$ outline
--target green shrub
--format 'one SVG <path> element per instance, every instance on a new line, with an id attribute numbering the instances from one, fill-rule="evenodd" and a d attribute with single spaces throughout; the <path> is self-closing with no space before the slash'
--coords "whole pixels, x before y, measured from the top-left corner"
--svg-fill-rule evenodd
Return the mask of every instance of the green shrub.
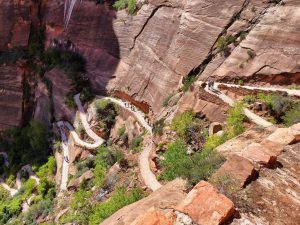
<path id="1" fill-rule="evenodd" d="M 121 10 L 126 8 L 128 9 L 128 13 L 132 15 L 136 13 L 137 8 L 136 4 L 136 0 L 118 0 L 113 4 L 113 8 L 117 10 Z"/>
<path id="2" fill-rule="evenodd" d="M 91 91 L 91 90 L 87 88 L 83 88 L 80 94 L 80 99 L 83 103 L 91 101 L 95 96 Z"/>
<path id="3" fill-rule="evenodd" d="M 267 104 L 269 108 L 272 108 L 272 95 L 267 94 L 267 95 L 263 93 L 259 93 L 257 96 L 260 102 L 262 102 Z"/>
<path id="4" fill-rule="evenodd" d="M 108 100 L 104 100 L 98 100 L 96 103 L 97 118 L 103 124 L 103 128 L 108 132 L 115 123 L 115 119 L 118 113 L 117 109 L 114 103 Z"/>
<path id="5" fill-rule="evenodd" d="M 256 55 L 254 51 L 250 49 L 247 50 L 248 58 L 249 60 L 253 59 Z"/>
<path id="6" fill-rule="evenodd" d="M 43 217 L 47 217 L 53 210 L 53 201 L 52 201 L 48 199 L 45 199 L 38 202 L 38 203 L 31 206 L 24 216 L 25 224 L 32 225 L 37 225 L 38 223 L 36 219 L 41 216 Z"/>
<path id="7" fill-rule="evenodd" d="M 197 152 L 191 156 L 187 154 L 187 147 L 182 140 L 176 140 L 175 142 L 168 144 L 167 152 L 163 155 L 165 160 L 161 161 L 161 165 L 164 169 L 161 178 L 168 180 L 172 180 L 177 177 L 181 177 L 187 179 L 190 184 L 194 185 L 202 179 L 207 180 L 212 174 L 215 170 L 219 168 L 224 161 L 223 157 L 213 150 L 218 144 L 222 143 L 221 141 L 215 142 L 204 147 L 203 150 Z"/>
<path id="8" fill-rule="evenodd" d="M 49 156 L 50 148 L 48 128 L 40 122 L 35 121 L 31 121 L 28 126 L 19 129 L 15 129 L 15 131 L 10 134 L 12 140 L 7 148 L 9 152 L 9 156 L 11 161 L 10 164 L 18 166 L 14 169 L 19 170 L 21 164 L 26 164 L 39 165 L 45 162 Z M 12 167 L 9 168 L 12 170 Z"/>
<path id="9" fill-rule="evenodd" d="M 175 130 L 181 138 L 186 136 L 187 129 L 189 125 L 193 122 L 194 118 L 194 113 L 191 111 L 187 111 L 179 115 L 175 116 L 175 117 L 172 122 L 171 127 L 171 129 Z"/>
<path id="10" fill-rule="evenodd" d="M 272 103 L 271 103 L 274 116 L 277 121 L 281 121 L 281 118 L 285 113 L 291 107 L 291 103 L 292 103 L 290 98 L 281 96 L 279 95 L 273 95 L 272 98 Z"/>
<path id="11" fill-rule="evenodd" d="M 244 85 L 244 81 L 240 79 L 237 81 L 237 84 L 241 86 Z"/>
<path id="12" fill-rule="evenodd" d="M 244 121 L 246 117 L 244 113 L 243 106 L 244 105 L 240 102 L 236 102 L 233 108 L 230 108 L 227 113 L 227 115 L 225 131 L 226 132 L 229 139 L 234 137 L 244 132 L 245 128 L 243 124 L 243 120 Z"/>
<path id="13" fill-rule="evenodd" d="M 74 99 L 72 95 L 68 95 L 65 100 L 65 105 L 66 105 L 70 108 L 76 108 L 76 104 Z"/>
<path id="14" fill-rule="evenodd" d="M 130 148 L 135 151 L 140 151 L 142 147 L 143 142 L 143 138 L 142 135 L 138 135 L 134 137 L 130 145 Z"/>
<path id="15" fill-rule="evenodd" d="M 169 104 L 170 99 L 174 96 L 173 95 L 169 95 L 163 102 L 163 107 L 167 107 Z"/>
<path id="16" fill-rule="evenodd" d="M 123 136 L 125 134 L 126 128 L 127 127 L 123 126 L 122 127 L 118 129 L 117 133 L 119 137 Z"/>
<path id="17" fill-rule="evenodd" d="M 129 14 L 134 15 L 135 14 L 137 9 L 137 5 L 136 0 L 128 0 L 128 10 Z"/>
<path id="18" fill-rule="evenodd" d="M 217 135 L 214 135 L 210 136 L 207 138 L 203 148 L 204 150 L 211 151 L 213 150 L 220 145 L 224 143 L 227 139 L 227 135 L 226 134 L 221 136 Z"/>
<path id="19" fill-rule="evenodd" d="M 36 182 L 35 180 L 30 178 L 30 180 L 29 178 L 23 186 L 25 187 L 25 189 L 24 198 L 27 198 L 32 194 L 36 187 Z"/>
<path id="20" fill-rule="evenodd" d="M 107 218 L 115 212 L 123 207 L 132 203 L 135 202 L 143 197 L 142 191 L 139 189 L 134 189 L 130 192 L 126 192 L 124 188 L 117 188 L 113 193 L 109 199 L 109 200 L 96 206 L 94 211 L 90 218 L 89 224 L 92 225 L 100 224 L 103 220 Z"/>
<path id="21" fill-rule="evenodd" d="M 221 167 L 225 160 L 224 157 L 214 150 L 209 150 L 203 149 L 202 151 L 198 152 L 195 153 L 192 158 L 193 165 L 190 170 L 187 178 L 190 184 L 194 185 L 198 183 L 201 180 L 208 180 L 215 171 Z"/>
<path id="22" fill-rule="evenodd" d="M 159 120 L 154 123 L 153 132 L 155 135 L 162 135 L 163 133 L 163 129 L 165 125 L 165 121 L 163 118 Z"/>
<path id="23" fill-rule="evenodd" d="M 1 202 L 0 203 L 0 224 L 7 224 L 8 220 L 15 216 L 19 215 L 21 212 L 21 205 L 22 201 L 21 197 L 13 197 L 15 198 L 10 198 L 9 201 Z"/>
<path id="24" fill-rule="evenodd" d="M 256 102 L 255 101 L 255 96 L 251 95 L 246 95 L 245 97 L 244 95 L 243 101 L 249 104 Z"/>
<path id="25" fill-rule="evenodd" d="M 184 92 L 188 91 L 191 85 L 197 80 L 197 76 L 195 75 L 187 75 L 189 76 L 185 76 L 183 79 L 183 85 L 182 89 Z"/>
<path id="26" fill-rule="evenodd" d="M 9 198 L 10 194 L 6 189 L 1 186 L 3 185 L 0 185 L 0 205 L 2 200 L 3 201 Z"/>
<path id="27" fill-rule="evenodd" d="M 55 193 L 55 188 L 54 175 L 56 171 L 56 162 L 54 157 L 52 156 L 51 156 L 45 164 L 38 168 L 37 174 L 40 179 L 40 182 L 38 186 L 37 187 L 38 192 L 44 199 L 45 197 L 51 199 L 54 197 Z"/>
<path id="28" fill-rule="evenodd" d="M 94 181 L 95 185 L 99 186 L 103 186 L 107 173 L 109 168 L 117 162 L 119 162 L 123 159 L 124 155 L 123 154 L 117 146 L 101 146 L 97 149 L 97 153 L 95 161 L 94 177 Z"/>
<path id="29" fill-rule="evenodd" d="M 164 156 L 165 160 L 161 161 L 161 165 L 164 169 L 164 171 L 162 175 L 161 175 L 163 179 L 168 180 L 172 180 L 176 178 L 177 177 L 186 177 L 190 170 L 191 160 L 190 156 L 188 155 L 187 154 L 187 147 L 185 143 L 181 140 L 179 139 L 174 142 L 168 144 L 167 149 L 163 156 Z"/>
<path id="30" fill-rule="evenodd" d="M 85 71 L 85 65 L 86 63 L 84 59 L 80 54 L 70 51 L 63 50 L 56 48 L 50 48 L 45 52 L 44 57 L 44 62 L 48 68 L 52 68 L 57 67 L 63 70 L 68 74 L 79 73 L 84 73 Z"/>
<path id="31" fill-rule="evenodd" d="M 226 50 L 228 45 L 234 42 L 235 42 L 235 37 L 234 37 L 231 35 L 227 35 L 225 36 L 221 36 L 217 41 L 217 48 L 219 52 L 224 52 Z"/>
<path id="32" fill-rule="evenodd" d="M 69 223 L 76 224 L 88 224 L 89 219 L 90 215 L 91 214 L 93 209 L 91 199 L 91 192 L 87 191 L 82 188 L 81 188 L 76 192 L 74 194 L 71 203 L 70 208 L 71 206 L 71 210 L 60 219 L 60 224 L 65 224 Z"/>
<path id="33" fill-rule="evenodd" d="M 291 108 L 291 109 L 286 112 L 283 118 L 284 122 L 284 123 L 286 126 L 290 126 L 297 123 L 300 123 L 300 104 L 298 101 L 298 103 Z"/>
<path id="34" fill-rule="evenodd" d="M 10 175 L 6 180 L 6 184 L 10 187 L 14 187 L 15 185 L 15 176 L 14 175 Z"/>

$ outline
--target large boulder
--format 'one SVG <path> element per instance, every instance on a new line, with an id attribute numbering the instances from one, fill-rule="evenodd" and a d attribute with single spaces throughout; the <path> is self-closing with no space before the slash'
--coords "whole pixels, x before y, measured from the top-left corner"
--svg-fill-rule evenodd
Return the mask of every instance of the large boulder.
<path id="1" fill-rule="evenodd" d="M 223 178 L 228 177 L 228 178 L 233 180 L 234 181 L 234 185 L 240 188 L 244 187 L 245 185 L 255 174 L 254 166 L 252 162 L 245 158 L 235 154 L 234 154 L 230 156 L 229 156 L 225 163 L 213 174 L 212 179 L 216 181 Z"/>
<path id="2" fill-rule="evenodd" d="M 233 202 L 225 196 L 221 194 L 209 183 L 205 181 L 200 181 L 188 194 L 186 198 L 179 204 L 175 208 L 175 210 L 182 212 L 190 216 L 193 220 L 199 224 L 204 225 L 218 225 L 223 223 L 229 220 L 233 216 L 235 211 Z"/>
<path id="3" fill-rule="evenodd" d="M 78 178 L 76 179 L 71 179 L 69 183 L 67 188 L 69 189 L 67 190 L 73 190 L 78 188 L 82 182 L 86 180 L 90 180 L 94 175 L 92 171 L 89 170 L 85 172 Z"/>
<path id="4" fill-rule="evenodd" d="M 255 162 L 261 164 L 268 166 L 272 165 L 276 162 L 276 158 L 277 158 L 276 154 L 270 151 L 269 149 L 258 143 L 253 143 L 248 146 L 242 151 L 242 156 Z"/>
<path id="5" fill-rule="evenodd" d="M 145 198 L 130 205 L 124 207 L 102 222 L 101 225 L 129 225 L 139 216 L 145 213 L 151 208 L 160 210 L 164 214 L 169 212 L 180 202 L 185 198 L 186 194 L 184 191 L 185 189 L 186 182 L 180 179 L 175 180 L 170 182 L 160 188 Z"/>
<path id="6" fill-rule="evenodd" d="M 300 142 L 300 130 L 295 129 L 291 128 L 279 128 L 274 131 L 268 138 L 267 136 L 267 140 L 283 145 L 283 146 L 298 142 L 299 140 Z M 295 125 L 294 125 L 294 128 L 298 127 Z"/>
<path id="7" fill-rule="evenodd" d="M 271 152 L 273 155 L 278 156 L 284 151 L 284 147 L 282 145 L 272 141 L 266 139 L 264 140 L 259 144 L 261 144 L 263 148 L 267 148 L 269 152 Z"/>

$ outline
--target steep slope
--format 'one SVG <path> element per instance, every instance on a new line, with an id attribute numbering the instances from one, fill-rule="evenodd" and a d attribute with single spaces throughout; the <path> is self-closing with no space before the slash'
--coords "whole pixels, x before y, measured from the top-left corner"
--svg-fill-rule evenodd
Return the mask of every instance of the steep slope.
<path id="1" fill-rule="evenodd" d="M 47 1 L 44 8 L 44 22 L 47 26 L 47 38 L 49 47 L 55 38 L 62 41 L 69 40 L 74 43 L 76 49 L 83 53 L 88 60 L 88 74 L 94 90 L 97 92 L 105 90 L 120 90 L 133 96 L 138 100 L 148 102 L 155 114 L 160 112 L 164 99 L 178 88 L 183 77 L 190 73 L 194 68 L 207 62 L 210 57 L 213 47 L 219 38 L 230 27 L 233 34 L 238 34 L 242 31 L 249 29 L 259 16 L 263 10 L 271 4 L 258 1 L 240 0 L 219 2 L 214 0 L 209 2 L 192 0 L 183 2 L 179 1 L 161 1 L 155 0 L 143 5 L 134 17 L 123 11 L 116 12 L 111 10 L 106 4 L 95 6 L 92 1 L 78 1 L 75 6 L 67 30 L 63 31 L 63 1 L 57 2 Z M 237 24 L 233 22 L 242 14 L 244 15 Z"/>

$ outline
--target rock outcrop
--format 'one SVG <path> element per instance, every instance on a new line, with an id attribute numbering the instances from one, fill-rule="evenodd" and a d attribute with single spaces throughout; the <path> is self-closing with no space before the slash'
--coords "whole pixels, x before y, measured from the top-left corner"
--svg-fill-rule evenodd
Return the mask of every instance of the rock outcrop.
<path id="1" fill-rule="evenodd" d="M 299 84 L 300 72 L 300 58 L 299 49 L 300 41 L 299 39 L 300 27 L 298 22 L 300 18 L 299 9 L 299 2 L 296 0 L 285 0 L 284 3 L 268 9 L 263 16 L 257 25 L 251 30 L 247 36 L 218 69 L 214 71 L 213 75 L 216 79 L 223 80 L 236 80 L 240 79 L 249 82 L 263 82 L 273 84 Z"/>
<path id="2" fill-rule="evenodd" d="M 137 217 L 146 212 L 151 208 L 158 210 L 164 214 L 171 211 L 186 195 L 184 191 L 185 187 L 185 181 L 177 179 L 162 187 L 145 198 L 121 209 L 115 213 L 110 217 L 102 222 L 102 225 L 112 225 L 110 224 L 119 225 L 128 225 L 134 222 Z"/>
<path id="3" fill-rule="evenodd" d="M 233 225 L 247 224 L 251 225 L 258 224 L 297 224 L 300 219 L 300 187 L 299 183 L 300 175 L 299 161 L 300 149 L 300 143 L 284 147 L 285 151 L 277 158 L 278 164 L 281 166 L 274 169 L 262 168 L 260 171 L 260 175 L 258 179 L 247 186 L 245 190 L 242 193 L 242 199 L 246 199 L 245 208 L 241 207 L 241 218 L 233 220 Z"/>
<path id="4" fill-rule="evenodd" d="M 189 193 L 187 196 L 175 209 L 188 215 L 197 223 L 202 225 L 216 225 L 221 224 L 227 221 L 233 216 L 235 211 L 234 207 L 233 202 L 223 195 L 218 193 L 216 189 L 209 183 L 204 181 L 200 181 Z"/>
<path id="5" fill-rule="evenodd" d="M 68 94 L 70 93 L 73 87 L 73 83 L 71 79 L 66 74 L 61 71 L 57 69 L 52 69 L 52 70 L 48 72 L 45 74 L 45 78 L 49 80 L 52 91 L 52 95 L 54 111 L 54 116 L 56 120 L 60 120 L 64 119 L 69 121 L 73 121 L 75 117 L 75 112 L 76 112 L 74 108 L 70 108 L 66 103 Z M 72 95 L 68 97 L 70 97 L 71 101 L 73 101 L 73 97 Z"/>

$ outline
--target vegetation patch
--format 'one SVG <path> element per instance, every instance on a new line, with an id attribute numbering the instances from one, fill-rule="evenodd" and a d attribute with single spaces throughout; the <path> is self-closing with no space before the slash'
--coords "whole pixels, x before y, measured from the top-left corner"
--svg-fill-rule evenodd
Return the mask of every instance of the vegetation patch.
<path id="1" fill-rule="evenodd" d="M 107 218 L 115 212 L 125 206 L 133 203 L 139 200 L 143 197 L 143 192 L 139 189 L 134 189 L 128 192 L 123 188 L 117 188 L 113 193 L 109 199 L 109 200 L 103 203 L 96 206 L 94 211 L 90 218 L 89 224 L 92 225 L 100 224 L 103 220 Z"/>
<path id="2" fill-rule="evenodd" d="M 95 105 L 97 113 L 97 119 L 100 120 L 101 128 L 102 128 L 106 131 L 109 131 L 115 123 L 115 119 L 117 115 L 118 114 L 117 109 L 114 103 L 110 101 L 105 99 L 101 99 L 96 101 Z"/>
<path id="3" fill-rule="evenodd" d="M 289 126 L 298 122 L 300 117 L 299 108 L 300 104 L 298 100 L 293 100 L 291 97 L 287 96 L 283 96 L 276 94 L 269 94 L 259 93 L 256 95 L 250 95 L 244 96 L 244 100 L 243 101 L 248 104 L 252 104 L 256 102 L 258 102 L 262 103 L 266 105 L 266 109 L 270 118 L 268 119 L 270 120 L 274 123 L 283 123 L 287 126 Z"/>
<path id="4" fill-rule="evenodd" d="M 117 10 L 127 9 L 129 14 L 134 15 L 136 12 L 137 8 L 137 4 L 136 0 L 118 0 L 113 4 L 113 8 Z"/>
<path id="5" fill-rule="evenodd" d="M 238 102 L 235 106 L 228 111 L 228 116 L 226 121 L 226 125 L 224 129 L 224 134 L 221 136 L 216 135 L 208 136 L 208 132 L 204 129 L 203 121 L 198 119 L 196 115 L 191 111 L 187 111 L 180 115 L 176 116 L 172 122 L 171 127 L 178 135 L 178 139 L 174 142 L 167 144 L 167 150 L 163 155 L 164 159 L 160 163 L 163 169 L 160 179 L 171 180 L 177 177 L 181 177 L 188 180 L 190 185 L 194 185 L 200 181 L 198 180 L 208 180 L 214 172 L 216 170 L 221 166 L 225 159 L 214 149 L 222 144 L 227 140 L 232 138 L 244 131 L 243 121 L 245 120 L 242 103 Z M 198 141 L 197 150 L 193 153 L 189 153 L 189 148 L 191 148 L 191 144 Z"/>

